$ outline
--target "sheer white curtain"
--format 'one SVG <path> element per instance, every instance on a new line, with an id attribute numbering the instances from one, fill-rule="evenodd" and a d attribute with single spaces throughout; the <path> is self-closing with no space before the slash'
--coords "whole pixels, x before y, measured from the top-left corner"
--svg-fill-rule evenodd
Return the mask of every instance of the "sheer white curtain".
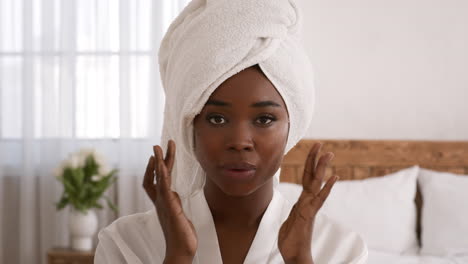
<path id="1" fill-rule="evenodd" d="M 141 181 L 147 160 L 155 143 L 159 145 L 164 98 L 159 78 L 157 55 L 160 41 L 171 20 L 187 4 L 187 0 L 0 0 L 0 238 L 0 263 L 45 263 L 46 251 L 52 247 L 69 245 L 67 222 L 68 210 L 57 212 L 54 205 L 63 190 L 53 176 L 53 169 L 72 152 L 84 147 L 93 147 L 103 154 L 111 166 L 119 169 L 118 182 L 108 194 L 113 197 L 120 210 L 118 216 L 107 209 L 98 212 L 101 228 L 117 217 L 149 209 L 151 205 L 141 188 Z"/>

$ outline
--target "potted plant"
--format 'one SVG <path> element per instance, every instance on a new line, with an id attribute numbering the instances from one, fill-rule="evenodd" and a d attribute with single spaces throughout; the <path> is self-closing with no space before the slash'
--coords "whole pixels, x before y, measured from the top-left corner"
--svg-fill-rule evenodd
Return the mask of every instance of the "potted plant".
<path id="1" fill-rule="evenodd" d="M 63 162 L 60 167 L 56 169 L 55 173 L 56 179 L 63 184 L 64 189 L 60 199 L 56 205 L 59 211 L 67 206 L 71 207 L 69 218 L 69 225 L 71 237 L 71 248 L 78 250 L 91 250 L 93 246 L 92 240 L 93 236 L 97 230 L 97 217 L 93 209 L 102 209 L 103 205 L 100 202 L 102 197 L 106 201 L 108 206 L 117 213 L 117 209 L 110 199 L 104 193 L 116 180 L 115 174 L 117 170 L 109 170 L 106 165 L 102 156 L 92 149 L 83 149 L 70 155 L 68 159 Z"/>

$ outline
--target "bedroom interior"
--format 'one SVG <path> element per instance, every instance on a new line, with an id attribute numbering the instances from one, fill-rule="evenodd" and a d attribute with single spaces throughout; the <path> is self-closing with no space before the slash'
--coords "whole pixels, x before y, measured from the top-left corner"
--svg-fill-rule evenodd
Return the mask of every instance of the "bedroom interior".
<path id="1" fill-rule="evenodd" d="M 307 153 L 314 142 L 324 142 L 322 153 L 332 151 L 336 155 L 326 175 L 341 176 L 321 212 L 364 237 L 369 247 L 369 264 L 468 264 L 468 87 L 468 2 L 455 0 L 376 1 L 372 0 L 345 1 L 297 0 L 304 14 L 304 45 L 315 68 L 316 98 L 312 124 L 303 140 L 286 155 L 281 166 L 280 192 L 288 199 L 295 200 L 300 195 L 302 171 Z M 118 181 L 105 192 L 118 209 L 118 213 L 107 207 L 96 211 L 99 230 L 119 217 L 149 210 L 153 206 L 140 187 L 147 159 L 152 153 L 151 146 L 160 143 L 164 97 L 157 64 L 159 43 L 170 22 L 190 0 L 71 0 L 68 5 L 59 0 L 0 0 L 0 263 L 93 263 L 94 251 L 70 251 L 69 208 L 57 212 L 56 205 L 64 189 L 53 172 L 70 154 L 85 148 L 93 148 L 103 155 L 109 167 L 118 168 Z M 95 233 L 92 242 L 95 247 L 98 241 Z"/>
<path id="2" fill-rule="evenodd" d="M 323 143 L 323 152 L 334 152 L 336 157 L 327 172 L 327 177 L 338 175 L 340 179 L 331 195 L 330 208 L 325 203 L 324 212 L 342 224 L 361 233 L 367 240 L 370 251 L 370 263 L 464 263 L 468 260 L 465 253 L 468 242 L 465 235 L 468 229 L 466 222 L 466 192 L 468 185 L 468 141 L 368 140 L 316 140 L 308 139 L 302 141 L 286 155 L 282 165 L 280 189 L 285 195 L 294 199 L 299 196 L 303 170 L 303 163 L 311 146 L 317 141 Z M 340 184 L 348 184 L 353 182 L 352 189 L 341 188 Z M 402 239 L 391 239 L 395 231 Z M 460 186 L 452 186 L 454 179 L 459 181 Z M 408 171 L 415 165 L 420 167 L 416 170 Z M 395 182 L 390 178 L 402 177 Z M 370 180 L 382 179 L 380 183 Z M 360 212 L 352 215 L 345 215 L 353 212 Z M 395 175 L 406 170 L 405 174 Z M 370 233 L 379 233 L 377 237 Z M 338 212 L 346 209 L 346 213 Z M 427 186 L 432 181 L 432 187 Z M 345 203 L 343 199 L 351 201 Z M 333 199 L 338 194 L 339 198 Z M 456 199 L 461 200 L 457 204 Z"/>

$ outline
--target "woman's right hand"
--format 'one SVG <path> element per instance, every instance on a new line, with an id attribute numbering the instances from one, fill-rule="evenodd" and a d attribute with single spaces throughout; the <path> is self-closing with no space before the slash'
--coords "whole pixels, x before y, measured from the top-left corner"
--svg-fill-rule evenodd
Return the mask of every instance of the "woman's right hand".
<path id="1" fill-rule="evenodd" d="M 171 183 L 171 173 L 175 158 L 175 142 L 169 139 L 167 153 L 163 160 L 163 153 L 161 147 L 157 145 L 153 147 L 154 155 L 150 157 L 146 170 L 143 182 L 143 187 L 155 206 L 161 227 L 163 231 L 166 243 L 166 249 L 165 262 L 182 263 L 184 262 L 191 263 L 196 252 L 198 244 L 197 236 L 193 225 L 184 213 L 179 195 L 170 189 Z M 156 184 L 154 179 L 156 176 Z"/>

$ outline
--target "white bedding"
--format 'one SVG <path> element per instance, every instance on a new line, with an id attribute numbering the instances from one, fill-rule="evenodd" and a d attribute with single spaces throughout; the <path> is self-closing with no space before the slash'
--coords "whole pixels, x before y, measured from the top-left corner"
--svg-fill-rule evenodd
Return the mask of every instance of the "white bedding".
<path id="1" fill-rule="evenodd" d="M 413 251 L 407 250 L 402 250 L 412 243 L 405 242 L 416 240 L 415 226 L 416 220 L 416 208 L 414 204 L 414 199 L 416 188 L 415 168 L 413 167 L 395 173 L 372 179 L 349 181 L 340 181 L 335 184 L 332 192 L 321 210 L 330 217 L 362 235 L 366 242 L 369 249 L 368 264 L 468 264 L 468 250 L 466 210 L 459 210 L 466 207 L 468 175 L 461 176 L 444 172 L 437 172 L 424 169 L 419 170 L 419 182 L 424 202 L 422 210 L 422 244 L 426 246 Z M 299 184 L 280 183 L 278 188 L 289 201 L 296 201 L 303 189 Z M 402 224 L 401 228 L 391 228 L 395 223 Z M 401 219 L 407 216 L 405 221 L 395 222 L 395 219 Z M 397 176 L 402 172 L 404 177 Z M 413 239 L 399 239 L 399 238 L 415 238 Z"/>
<path id="2" fill-rule="evenodd" d="M 444 257 L 425 256 L 415 255 L 403 255 L 395 254 L 369 249 L 369 253 L 368 264 L 468 264 L 468 255 L 455 255 Z"/>

